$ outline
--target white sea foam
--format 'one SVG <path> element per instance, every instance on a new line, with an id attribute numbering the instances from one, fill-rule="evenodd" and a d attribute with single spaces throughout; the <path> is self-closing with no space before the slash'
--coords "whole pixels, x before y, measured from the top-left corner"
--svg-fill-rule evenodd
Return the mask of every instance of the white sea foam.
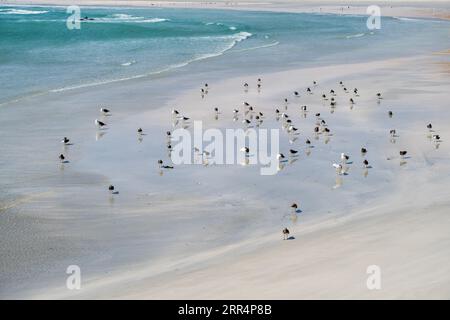
<path id="1" fill-rule="evenodd" d="M 364 33 L 360 33 L 358 34 L 350 35 L 346 36 L 347 39 L 356 38 L 362 37 L 366 34 Z"/>
<path id="2" fill-rule="evenodd" d="M 221 50 L 217 52 L 212 53 L 200 54 L 189 60 L 168 66 L 162 69 L 148 73 L 121 78 L 88 83 L 60 88 L 49 90 L 54 93 L 89 87 L 130 80 L 142 78 L 163 73 L 186 66 L 194 62 L 222 55 L 229 50 L 234 47 L 237 43 L 242 41 L 252 36 L 252 34 L 247 32 L 240 32 L 235 34 L 227 36 L 215 37 L 216 38 L 228 39 L 233 40 Z"/>
<path id="3" fill-rule="evenodd" d="M 121 66 L 130 66 L 136 63 L 136 61 L 134 60 L 132 60 L 121 64 Z"/>
<path id="4" fill-rule="evenodd" d="M 10 14 L 15 15 L 29 15 L 44 14 L 49 12 L 50 11 L 39 10 L 41 11 L 34 10 L 16 9 L 0 9 L 0 14 L 4 14 L 6 15 Z"/>
<path id="5" fill-rule="evenodd" d="M 134 16 L 126 14 L 114 14 L 109 17 L 101 18 L 95 18 L 94 16 L 93 20 L 90 20 L 86 21 L 86 22 L 93 23 L 155 23 L 169 21 L 169 19 L 161 18 L 147 18 L 139 16 Z"/>

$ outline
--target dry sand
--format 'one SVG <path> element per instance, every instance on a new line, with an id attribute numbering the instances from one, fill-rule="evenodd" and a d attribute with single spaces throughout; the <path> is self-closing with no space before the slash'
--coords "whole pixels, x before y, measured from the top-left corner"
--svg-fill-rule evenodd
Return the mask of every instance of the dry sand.
<path id="1" fill-rule="evenodd" d="M 224 0 L 214 1 L 203 1 L 199 0 L 191 1 L 158 1 L 136 0 L 80 0 L 76 1 L 68 0 L 1 0 L 0 3 L 11 4 L 54 5 L 61 5 L 65 6 L 74 5 L 111 6 L 135 6 L 150 7 L 186 8 L 225 9 L 271 11 L 294 12 L 323 13 L 346 14 L 366 14 L 367 7 L 374 4 L 380 6 L 382 16 L 420 17 L 446 19 L 450 19 L 450 6 L 447 0 L 429 1 L 414 0 L 404 1 L 400 0 L 388 1 L 377 1 L 377 2 L 362 0 L 350 0 L 346 1 L 336 0 L 321 1 L 319 4 L 315 1 L 276 0 L 268 1 L 263 0 L 229 1 Z"/>

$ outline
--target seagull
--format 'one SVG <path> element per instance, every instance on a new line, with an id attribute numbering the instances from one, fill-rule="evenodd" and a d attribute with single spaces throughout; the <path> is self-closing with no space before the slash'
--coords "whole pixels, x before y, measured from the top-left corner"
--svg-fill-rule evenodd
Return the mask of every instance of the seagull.
<path id="1" fill-rule="evenodd" d="M 283 159 L 286 157 L 281 153 L 280 152 L 277 156 L 277 158 L 278 160 Z"/>
<path id="2" fill-rule="evenodd" d="M 427 127 L 431 133 L 432 130 L 432 125 L 430 122 L 427 126 Z"/>
<path id="3" fill-rule="evenodd" d="M 393 114 L 393 112 L 392 111 L 388 111 L 388 116 L 392 118 Z"/>
<path id="4" fill-rule="evenodd" d="M 363 162 L 364 167 L 367 168 L 368 168 L 369 164 L 368 160 L 365 159 Z"/>
<path id="5" fill-rule="evenodd" d="M 103 122 L 101 120 L 100 122 L 97 118 L 95 121 L 95 124 L 100 128 L 102 128 L 107 125 Z"/>
<path id="6" fill-rule="evenodd" d="M 361 148 L 361 152 L 364 156 L 367 152 L 367 149 L 363 147 Z"/>
<path id="7" fill-rule="evenodd" d="M 177 109 L 172 109 L 172 115 L 176 117 L 180 116 L 179 115 L 179 111 L 175 110 Z"/>
<path id="8" fill-rule="evenodd" d="M 244 147 L 240 149 L 240 151 L 245 152 L 247 154 L 248 154 L 250 150 L 249 149 L 248 147 Z"/>
<path id="9" fill-rule="evenodd" d="M 61 144 L 62 142 L 65 146 L 66 145 L 68 144 L 70 140 L 66 137 L 65 137 L 61 140 Z"/>
<path id="10" fill-rule="evenodd" d="M 437 143 L 440 139 L 440 135 L 436 134 L 433 134 L 432 137 Z"/>
<path id="11" fill-rule="evenodd" d="M 143 133 L 143 129 L 142 128 L 138 128 L 137 131 L 138 134 L 142 134 Z"/>
<path id="12" fill-rule="evenodd" d="M 396 134 L 396 130 L 395 129 L 391 129 L 390 132 L 391 137 L 394 137 Z"/>
<path id="13" fill-rule="evenodd" d="M 332 89 L 331 91 L 330 89 L 330 94 L 335 95 L 335 91 Z"/>
<path id="14" fill-rule="evenodd" d="M 158 164 L 161 170 L 162 169 L 172 169 L 175 167 L 171 166 L 163 165 L 163 160 L 158 160 Z"/>
<path id="15" fill-rule="evenodd" d="M 378 99 L 382 99 L 381 94 L 382 93 L 377 93 L 377 95 Z"/>
<path id="16" fill-rule="evenodd" d="M 308 139 L 307 138 L 305 143 L 309 146 L 311 145 L 311 141 Z"/>
<path id="17" fill-rule="evenodd" d="M 65 156 L 62 154 L 60 154 L 59 157 L 60 162 L 63 163 L 65 160 Z"/>
<path id="18" fill-rule="evenodd" d="M 326 96 L 327 95 L 323 94 L 322 95 L 323 100 L 327 100 Z"/>
<path id="19" fill-rule="evenodd" d="M 110 110 L 102 107 L 101 109 L 100 107 L 100 112 L 104 114 L 105 115 L 106 115 L 110 114 Z"/>
<path id="20" fill-rule="evenodd" d="M 291 155 L 295 155 L 299 152 L 296 150 L 290 149 L 289 151 Z"/>
<path id="21" fill-rule="evenodd" d="M 301 106 L 301 110 L 303 111 L 307 111 L 307 106 L 305 105 L 303 106 Z"/>
<path id="22" fill-rule="evenodd" d="M 290 125 L 288 129 L 288 132 L 295 132 L 299 129 L 294 127 L 295 126 Z M 290 121 L 289 119 L 288 121 Z"/>
<path id="23" fill-rule="evenodd" d="M 299 93 L 296 91 L 294 91 L 294 96 L 299 97 Z"/>
<path id="24" fill-rule="evenodd" d="M 404 157 L 407 153 L 407 151 L 400 151 L 399 153 L 402 158 L 404 158 Z"/>
<path id="25" fill-rule="evenodd" d="M 283 235 L 283 240 L 287 240 L 290 233 L 288 229 L 286 228 L 285 227 L 282 231 Z"/>
<path id="26" fill-rule="evenodd" d="M 116 188 L 112 185 L 109 185 L 108 189 L 110 193 L 113 193 L 115 189 Z"/>
<path id="27" fill-rule="evenodd" d="M 352 99 L 354 98 L 350 98 L 350 100 L 349 100 L 351 104 L 355 104 L 354 100 Z"/>
<path id="28" fill-rule="evenodd" d="M 234 109 L 233 112 L 235 115 L 238 114 L 239 110 L 238 109 Z"/>
<path id="29" fill-rule="evenodd" d="M 191 118 L 183 116 L 182 119 L 183 121 L 187 121 Z"/>
<path id="30" fill-rule="evenodd" d="M 344 162 L 348 161 L 350 157 L 344 153 L 341 153 L 341 158 L 342 162 Z"/>

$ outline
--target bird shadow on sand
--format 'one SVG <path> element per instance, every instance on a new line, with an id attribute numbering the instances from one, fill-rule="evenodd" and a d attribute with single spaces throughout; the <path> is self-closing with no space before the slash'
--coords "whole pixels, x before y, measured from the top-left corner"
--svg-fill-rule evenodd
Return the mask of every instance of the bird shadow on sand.
<path id="1" fill-rule="evenodd" d="M 293 236 L 291 236 L 286 239 L 287 240 L 295 240 L 295 237 Z"/>

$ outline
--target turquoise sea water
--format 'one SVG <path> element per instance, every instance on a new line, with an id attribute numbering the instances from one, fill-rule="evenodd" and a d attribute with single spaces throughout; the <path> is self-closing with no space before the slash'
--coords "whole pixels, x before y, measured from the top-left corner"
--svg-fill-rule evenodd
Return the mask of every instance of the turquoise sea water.
<path id="1" fill-rule="evenodd" d="M 66 20 L 69 16 L 65 7 L 0 6 L 0 103 L 29 95 L 50 91 L 57 91 L 132 78 L 172 73 L 193 63 L 217 62 L 217 68 L 242 70 L 277 69 L 295 66 L 348 62 L 415 54 L 446 48 L 449 42 L 449 23 L 444 21 L 397 18 L 382 18 L 382 29 L 372 32 L 366 28 L 366 16 L 351 16 L 212 10 L 143 8 L 115 8 L 81 7 L 81 17 L 87 16 L 95 20 L 81 22 L 81 30 L 69 30 L 66 26 Z"/>

